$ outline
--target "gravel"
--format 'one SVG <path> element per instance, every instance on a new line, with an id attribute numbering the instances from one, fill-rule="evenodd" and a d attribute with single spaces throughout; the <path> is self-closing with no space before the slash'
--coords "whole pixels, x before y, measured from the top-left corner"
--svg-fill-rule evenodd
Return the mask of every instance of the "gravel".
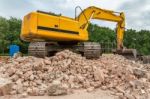
<path id="1" fill-rule="evenodd" d="M 22 57 L 16 57 L 11 59 L 4 63 L 2 61 L 0 64 L 0 76 L 5 79 L 10 80 L 12 84 L 10 94 L 13 95 L 19 94 L 24 97 L 29 95 L 32 96 L 39 96 L 48 95 L 52 96 L 61 95 L 65 95 L 75 93 L 79 90 L 90 92 L 95 90 L 99 88 L 103 90 L 108 90 L 112 92 L 112 94 L 118 96 L 119 99 L 149 99 L 150 87 L 150 65 L 146 65 L 139 62 L 136 62 L 132 60 L 129 60 L 119 55 L 114 55 L 110 54 L 101 56 L 99 59 L 93 60 L 89 60 L 82 56 L 78 54 L 72 52 L 68 50 L 63 50 L 65 51 L 57 52 L 55 56 L 51 57 L 42 58 L 38 58 L 30 56 Z"/>

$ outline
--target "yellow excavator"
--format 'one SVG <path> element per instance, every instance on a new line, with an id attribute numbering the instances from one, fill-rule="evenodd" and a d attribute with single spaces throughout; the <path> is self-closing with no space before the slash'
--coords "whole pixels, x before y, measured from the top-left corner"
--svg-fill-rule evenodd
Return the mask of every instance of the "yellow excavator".
<path id="1" fill-rule="evenodd" d="M 89 38 L 89 34 L 87 30 L 90 20 L 91 19 L 103 20 L 108 21 L 117 22 L 117 48 L 114 52 L 119 54 L 123 54 L 129 55 L 131 54 L 136 55 L 136 50 L 132 49 L 128 49 L 124 48 L 123 43 L 124 34 L 125 28 L 125 16 L 123 12 L 120 13 L 92 6 L 82 10 L 78 5 L 75 10 L 75 14 L 79 8 L 82 12 L 78 15 L 79 16 L 75 15 L 75 18 L 71 18 L 64 16 L 60 14 L 55 14 L 50 12 L 46 12 L 42 11 L 32 12 L 26 15 L 23 20 L 22 27 L 22 31 L 20 36 L 22 40 L 30 42 L 29 48 L 28 51 L 30 55 L 41 57 L 50 56 L 54 54 L 56 52 L 66 49 L 66 48 L 82 54 L 83 55 L 87 58 L 98 58 L 101 54 L 101 47 L 99 43 L 93 42 L 88 42 Z"/>

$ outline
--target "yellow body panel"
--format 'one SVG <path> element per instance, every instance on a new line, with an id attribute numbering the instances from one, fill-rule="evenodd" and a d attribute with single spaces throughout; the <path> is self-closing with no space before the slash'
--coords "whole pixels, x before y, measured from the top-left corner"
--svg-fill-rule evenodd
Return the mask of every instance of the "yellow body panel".
<path id="1" fill-rule="evenodd" d="M 119 14 L 113 11 L 103 9 L 95 7 L 91 6 L 93 7 L 89 7 L 84 10 L 83 11 L 83 12 L 79 14 L 79 16 L 74 19 L 67 17 L 50 13 L 37 12 L 33 12 L 25 16 L 23 21 L 22 26 L 21 39 L 31 42 L 34 41 L 76 41 L 85 41 L 89 40 L 87 29 L 90 19 L 106 20 L 107 21 L 117 22 L 117 49 L 119 49 L 119 50 L 123 48 L 123 42 L 125 27 L 125 17 L 123 12 L 119 13 Z"/>
<path id="2" fill-rule="evenodd" d="M 37 25 L 37 17 L 36 13 L 32 13 L 28 14 L 28 15 L 24 17 L 24 19 L 22 23 L 21 36 L 20 34 L 21 39 L 27 41 L 31 41 L 32 40 L 32 36 L 35 37 L 37 32 L 37 28 L 35 28 Z"/>
<path id="3" fill-rule="evenodd" d="M 88 40 L 88 32 L 85 30 L 80 29 L 79 24 L 79 22 L 70 18 L 65 17 L 61 16 L 50 15 L 41 13 L 33 12 L 25 16 L 22 24 L 22 28 L 21 39 L 31 42 L 31 41 L 35 41 L 39 40 L 44 41 L 84 41 Z"/>

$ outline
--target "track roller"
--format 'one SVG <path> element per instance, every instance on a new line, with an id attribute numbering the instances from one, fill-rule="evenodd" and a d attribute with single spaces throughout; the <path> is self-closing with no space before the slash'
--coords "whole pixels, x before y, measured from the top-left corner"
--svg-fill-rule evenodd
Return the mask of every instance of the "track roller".
<path id="1" fill-rule="evenodd" d="M 84 49 L 83 53 L 84 51 L 84 56 L 88 59 L 95 59 L 99 58 L 99 57 L 102 53 L 100 44 L 95 42 L 84 42 Z"/>
<path id="2" fill-rule="evenodd" d="M 48 56 L 47 45 L 46 47 L 46 42 L 34 42 L 30 43 L 30 44 L 28 48 L 28 51 L 29 55 L 39 57 L 43 57 Z"/>

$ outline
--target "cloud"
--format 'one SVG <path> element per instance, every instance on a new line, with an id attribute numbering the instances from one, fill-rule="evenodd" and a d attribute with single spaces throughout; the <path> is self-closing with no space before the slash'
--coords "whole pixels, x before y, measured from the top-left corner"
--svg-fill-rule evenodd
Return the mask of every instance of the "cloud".
<path id="1" fill-rule="evenodd" d="M 120 0 L 122 1 L 114 0 L 112 3 L 112 0 L 66 0 L 65 4 L 60 5 L 60 8 L 63 12 L 63 14 L 71 17 L 74 17 L 74 11 L 75 13 L 74 9 L 75 10 L 74 8 L 77 6 L 79 6 L 83 9 L 84 9 L 90 6 L 95 6 L 106 9 L 117 11 L 117 7 L 118 8 L 120 4 L 124 3 L 124 2 L 128 0 Z M 92 23 L 95 23 L 101 26 L 104 26 L 112 28 L 112 29 L 116 27 L 116 23 L 106 21 L 96 20 L 91 20 Z M 120 11 L 119 9 L 118 11 Z M 80 12 L 79 10 L 78 12 Z"/>
<path id="2" fill-rule="evenodd" d="M 127 28 L 133 28 L 138 30 L 141 29 L 150 29 L 150 5 L 149 7 L 150 1 L 148 0 L 112 0 L 114 1 L 110 0 L 0 0 L 0 16 L 3 16 L 8 18 L 11 16 L 12 16 L 23 19 L 23 16 L 32 11 L 41 10 L 45 11 L 49 11 L 67 16 L 72 17 L 74 18 L 75 14 L 75 7 L 77 6 L 81 6 L 83 10 L 84 9 L 89 6 L 96 6 L 101 8 L 108 9 L 115 11 L 124 11 L 126 15 L 127 24 Z M 103 21 L 92 20 L 92 22 L 100 25 L 101 26 L 106 26 L 111 28 L 115 28 L 116 24 L 111 22 Z"/>
<path id="3" fill-rule="evenodd" d="M 29 6 L 26 5 L 30 5 L 30 3 L 25 1 L 26 0 L 20 0 L 18 3 L 18 0 L 1 0 L 0 3 L 0 11 L 2 14 L 2 16 L 8 17 L 13 16 L 17 17 L 21 17 L 24 12 L 28 10 L 30 10 Z"/>
<path id="4" fill-rule="evenodd" d="M 131 28 L 139 30 L 144 29 L 150 29 L 150 5 L 149 7 L 150 1 L 148 0 L 141 0 L 143 1 L 139 0 L 133 0 L 131 1 L 132 0 L 128 1 L 122 4 L 119 9 L 124 11 L 126 15 L 127 24 L 127 28 Z"/>
<path id="5" fill-rule="evenodd" d="M 59 4 L 63 4 L 62 3 L 66 1 L 64 0 L 0 0 L 0 13 L 1 11 L 0 15 L 5 16 L 3 17 L 8 17 L 12 16 L 16 17 L 21 18 L 26 14 L 32 11 L 41 10 L 47 11 L 51 11 L 52 10 L 58 12 L 56 11 L 58 7 L 59 9 Z"/>
<path id="6" fill-rule="evenodd" d="M 95 6 L 107 9 L 115 10 L 118 5 L 123 1 L 125 1 L 127 0 L 123 0 L 120 2 L 119 2 L 116 0 L 112 2 L 110 1 L 112 0 L 0 0 L 0 12 L 5 13 L 6 16 L 7 14 L 7 17 L 12 16 L 20 17 L 21 18 L 27 13 L 31 11 L 41 10 L 48 11 L 54 11 L 56 13 L 63 13 L 65 15 L 72 16 L 73 18 L 74 14 L 74 10 L 76 6 L 81 6 L 82 8 L 83 9 L 89 6 Z"/>

